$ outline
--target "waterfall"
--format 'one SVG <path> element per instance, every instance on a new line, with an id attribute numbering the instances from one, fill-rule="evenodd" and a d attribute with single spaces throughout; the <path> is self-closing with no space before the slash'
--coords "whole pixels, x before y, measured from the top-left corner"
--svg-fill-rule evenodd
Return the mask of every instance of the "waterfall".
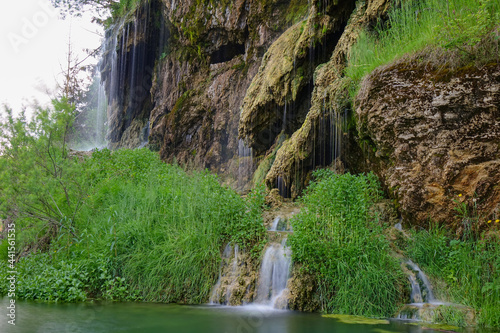
<path id="1" fill-rule="evenodd" d="M 101 74 L 99 101 L 98 103 L 106 110 L 106 117 L 109 121 L 114 118 L 120 118 L 119 121 L 121 121 L 120 112 L 123 106 L 121 95 L 123 95 L 123 91 L 125 73 L 124 48 L 126 43 L 123 38 L 128 37 L 128 33 L 123 32 L 121 38 L 121 44 L 120 61 L 118 61 L 118 53 L 117 49 L 118 43 L 118 34 L 124 28 L 125 16 L 122 19 L 110 27 L 106 32 L 106 37 L 101 47 L 102 51 L 101 59 L 98 66 Z M 106 139 L 108 139 L 109 133 L 106 133 Z"/>
<path id="2" fill-rule="evenodd" d="M 278 225 L 282 219 L 280 216 L 277 216 L 273 221 L 273 222 L 269 230 L 270 231 L 277 231 Z"/>
<path id="3" fill-rule="evenodd" d="M 427 277 L 419 267 L 415 263 L 410 260 L 404 262 L 407 268 L 406 268 L 411 287 L 410 304 L 405 305 L 399 312 L 396 319 L 413 320 L 421 320 L 424 318 L 432 318 L 435 307 L 445 304 L 445 303 L 435 299 L 430 282 Z"/>
<path id="4" fill-rule="evenodd" d="M 290 226 L 287 219 L 280 216 L 277 216 L 273 221 L 271 225 L 268 230 L 269 231 L 287 232 L 291 232 L 292 231 L 291 224 Z"/>
<path id="5" fill-rule="evenodd" d="M 283 114 L 282 127 L 282 131 L 285 132 L 286 132 L 287 118 L 287 102 L 285 98 L 284 112 Z"/>
<path id="6" fill-rule="evenodd" d="M 222 255 L 222 260 L 218 280 L 213 289 L 209 300 L 209 304 L 214 305 L 236 305 L 243 304 L 264 306 L 269 309 L 286 309 L 288 306 L 288 294 L 287 283 L 290 276 L 291 262 L 291 252 L 290 248 L 286 246 L 286 238 L 280 243 L 273 243 L 268 246 L 264 255 L 258 277 L 252 304 L 248 304 L 252 301 L 252 294 L 250 291 L 253 287 L 252 278 L 248 275 L 254 275 L 244 270 L 245 260 L 245 253 L 240 253 L 237 244 L 233 248 L 230 244 L 226 245 Z"/>
<path id="7" fill-rule="evenodd" d="M 157 15 L 161 10 L 163 5 L 161 1 L 143 1 L 135 9 L 124 15 L 106 30 L 105 39 L 101 47 L 101 60 L 98 65 L 101 76 L 101 89 L 107 98 L 101 98 L 100 104 L 105 105 L 107 120 L 107 146 L 112 149 L 145 147 L 148 142 L 150 124 L 148 123 L 151 110 L 151 89 L 153 82 L 154 71 L 158 59 L 162 53 L 169 36 L 168 28 L 162 15 Z"/>
<path id="8" fill-rule="evenodd" d="M 239 248 L 237 243 L 234 248 L 234 252 L 230 243 L 228 243 L 223 252 L 221 266 L 218 280 L 212 291 L 209 302 L 209 304 L 225 304 L 229 305 L 231 300 L 231 296 L 236 285 L 239 274 L 238 268 Z"/>
<path id="9" fill-rule="evenodd" d="M 95 148 L 100 148 L 106 146 L 106 134 L 107 130 L 106 126 L 107 118 L 107 100 L 105 92 L 105 88 L 100 76 L 100 74 L 96 74 L 98 75 L 98 84 L 97 103 L 97 107 L 95 120 Z"/>
<path id="10" fill-rule="evenodd" d="M 432 303 L 436 301 L 433 294 L 431 285 L 426 276 L 417 265 L 410 260 L 409 259 L 406 263 L 413 271 L 417 272 L 417 276 L 418 280 L 413 277 L 416 282 L 415 291 L 413 288 L 414 283 L 412 283 L 412 302 L 417 303 L 425 301 L 428 303 Z M 419 279 L 424 287 L 420 289 L 420 283 L 417 283 Z M 414 294 L 416 298 L 420 299 L 420 301 L 413 301 Z M 420 290 L 423 289 L 423 292 Z"/>
<path id="11" fill-rule="evenodd" d="M 238 188 L 243 191 L 245 187 L 250 182 L 253 171 L 253 161 L 252 148 L 246 145 L 244 141 L 240 138 L 238 145 L 238 154 L 239 158 L 238 169 Z"/>
<path id="12" fill-rule="evenodd" d="M 147 123 L 142 130 L 141 136 L 142 138 L 139 148 L 144 148 L 149 143 L 150 127 L 150 122 L 148 119 Z"/>
<path id="13" fill-rule="evenodd" d="M 261 266 L 256 294 L 255 303 L 272 306 L 274 308 L 286 308 L 287 304 L 283 297 L 286 290 L 287 282 L 290 276 L 291 256 L 291 252 L 290 248 L 286 246 L 286 239 L 284 239 L 281 244 L 271 244 L 266 251 Z"/>

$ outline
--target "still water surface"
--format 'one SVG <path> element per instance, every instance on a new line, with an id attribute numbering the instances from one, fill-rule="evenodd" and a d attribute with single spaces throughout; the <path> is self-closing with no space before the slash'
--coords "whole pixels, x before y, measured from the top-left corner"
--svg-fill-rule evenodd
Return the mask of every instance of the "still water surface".
<path id="1" fill-rule="evenodd" d="M 17 332 L 21 333 L 48 332 L 97 332 L 101 333 L 118 332 L 129 332 L 150 333 L 154 332 L 183 333 L 311 333 L 319 332 L 350 333 L 370 332 L 375 333 L 404 332 L 418 333 L 423 332 L 437 332 L 432 330 L 424 330 L 420 327 L 393 322 L 387 325 L 365 325 L 340 323 L 334 319 L 324 318 L 319 315 L 288 311 L 274 310 L 260 306 L 229 307 L 215 306 L 188 306 L 147 303 L 111 303 L 89 304 L 52 304 L 16 301 L 16 326 L 7 324 L 7 313 L 8 299 L 3 297 L 0 301 L 1 311 L 0 332 Z"/>

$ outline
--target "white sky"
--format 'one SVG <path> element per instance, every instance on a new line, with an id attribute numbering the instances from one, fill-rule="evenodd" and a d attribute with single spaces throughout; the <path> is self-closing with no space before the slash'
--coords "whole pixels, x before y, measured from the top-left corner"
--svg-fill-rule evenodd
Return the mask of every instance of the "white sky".
<path id="1" fill-rule="evenodd" d="M 81 18 L 68 17 L 64 20 L 60 19 L 58 11 L 52 7 L 49 0 L 3 0 L 0 6 L 0 104 L 7 104 L 17 113 L 23 106 L 29 106 L 35 98 L 42 105 L 50 104 L 50 97 L 46 91 L 48 87 L 52 92 L 56 86 L 56 81 L 61 71 L 61 65 L 66 62 L 69 35 L 71 31 L 71 41 L 73 52 L 82 60 L 87 56 L 83 49 L 94 49 L 99 47 L 103 32 L 102 27 L 91 23 L 91 15 L 85 15 Z M 0 113 L 4 112 L 3 106 L 0 106 Z M 93 58 L 91 62 L 95 63 L 97 60 Z"/>

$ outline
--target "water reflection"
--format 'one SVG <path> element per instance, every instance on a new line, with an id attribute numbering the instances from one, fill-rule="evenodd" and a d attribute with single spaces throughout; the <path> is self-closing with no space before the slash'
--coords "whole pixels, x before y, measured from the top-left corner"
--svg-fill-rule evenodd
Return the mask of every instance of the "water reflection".
<path id="1" fill-rule="evenodd" d="M 0 332 L 21 332 L 25 333 L 42 332 L 104 332 L 141 332 L 149 333 L 153 332 L 192 333 L 196 332 L 219 333 L 299 333 L 332 332 L 338 333 L 385 332 L 402 332 L 419 333 L 424 331 L 419 327 L 396 322 L 386 325 L 369 325 L 347 324 L 340 323 L 333 319 L 324 318 L 317 314 L 310 314 L 272 309 L 268 306 L 254 305 L 239 307 L 211 306 L 186 306 L 146 303 L 65 304 L 50 304 L 16 301 L 16 326 L 8 325 L 5 314 L 0 322 Z M 5 298 L 0 301 L 0 307 L 5 310 L 9 300 Z M 424 332 L 433 332 L 431 329 Z"/>

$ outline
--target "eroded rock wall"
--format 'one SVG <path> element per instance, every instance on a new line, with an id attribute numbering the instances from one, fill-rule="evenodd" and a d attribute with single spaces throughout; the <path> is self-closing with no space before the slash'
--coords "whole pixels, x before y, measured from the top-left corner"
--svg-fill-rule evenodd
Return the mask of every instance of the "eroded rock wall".
<path id="1" fill-rule="evenodd" d="M 163 159 L 217 172 L 229 184 L 244 190 L 265 179 L 268 188 L 286 197 L 297 197 L 308 183 L 312 169 L 330 167 L 353 172 L 374 170 L 397 203 L 399 211 L 408 222 L 424 224 L 430 219 L 438 221 L 454 221 L 456 228 L 468 228 L 456 219 L 456 201 L 464 202 L 470 211 L 475 208 L 485 216 L 497 216 L 498 206 L 498 64 L 491 64 L 479 69 L 470 67 L 460 70 L 431 67 L 420 55 L 377 70 L 365 81 L 353 107 L 347 90 L 352 83 L 343 74 L 351 47 L 356 41 L 361 30 L 384 18 L 392 2 L 388 0 L 354 1 L 292 1 L 239 0 L 234 2 L 202 0 L 151 0 L 148 7 L 139 7 L 133 20 L 124 23 L 115 48 L 124 68 L 122 98 L 124 105 L 112 105 L 109 137 L 112 147 L 136 147 L 147 132 L 150 147 L 159 151 Z M 134 55 L 141 54 L 150 71 L 132 75 Z M 139 88 L 146 92 L 139 101 L 130 104 L 133 90 Z M 148 32 L 131 35 L 133 30 L 148 25 Z M 241 176 L 242 163 L 247 171 L 243 180 L 237 178 Z"/>
<path id="2" fill-rule="evenodd" d="M 160 150 L 161 157 L 165 160 L 189 164 L 199 168 L 207 168 L 218 173 L 231 184 L 236 186 L 240 163 L 238 153 L 239 148 L 238 131 L 241 105 L 252 79 L 258 71 L 264 53 L 272 43 L 289 25 L 298 20 L 306 13 L 308 6 L 307 1 L 300 0 L 271 2 L 254 0 L 229 2 L 199 1 L 165 1 L 163 14 L 169 22 L 170 39 L 158 64 L 158 71 L 154 78 L 152 91 L 154 106 L 150 118 L 151 130 L 150 145 Z"/>
<path id="3" fill-rule="evenodd" d="M 349 82 L 343 77 L 343 73 L 351 46 L 355 43 L 361 30 L 381 17 L 386 13 L 389 6 L 389 0 L 378 0 L 359 3 L 350 17 L 347 25 L 341 31 L 341 35 L 328 61 L 315 68 L 314 88 L 310 101 L 310 107 L 302 124 L 282 145 L 276 152 L 275 160 L 265 178 L 268 187 L 279 187 L 280 193 L 285 196 L 295 197 L 300 194 L 310 177 L 310 172 L 318 167 L 326 167 L 330 165 L 341 169 L 346 166 L 355 171 L 365 171 L 362 154 L 356 141 L 356 131 L 349 122 L 351 117 L 351 107 L 349 103 L 348 88 Z"/>
<path id="4" fill-rule="evenodd" d="M 161 3 L 157 0 L 152 0 L 140 4 L 135 11 L 130 13 L 114 24 L 106 33 L 106 41 L 102 47 L 104 52 L 100 66 L 101 78 L 106 92 L 108 108 L 107 107 L 108 129 L 107 138 L 108 146 L 113 149 L 122 148 L 136 148 L 147 140 L 148 126 L 148 121 L 152 107 L 151 89 L 156 59 L 159 57 L 161 46 L 167 38 L 164 19 L 160 13 Z"/>
<path id="5" fill-rule="evenodd" d="M 369 167 L 373 169 L 396 200 L 407 223 L 424 225 L 430 221 L 452 225 L 460 234 L 472 228 L 486 224 L 488 219 L 498 217 L 500 206 L 500 67 L 498 63 L 493 63 L 477 68 L 473 66 L 459 69 L 452 69 L 434 66 L 426 61 L 427 55 L 424 53 L 375 70 L 363 83 L 356 101 L 356 111 L 360 139 L 370 148 L 366 150 Z M 455 209 L 462 205 L 467 208 L 468 214 L 461 214 Z M 480 216 L 476 223 L 472 218 Z"/>

